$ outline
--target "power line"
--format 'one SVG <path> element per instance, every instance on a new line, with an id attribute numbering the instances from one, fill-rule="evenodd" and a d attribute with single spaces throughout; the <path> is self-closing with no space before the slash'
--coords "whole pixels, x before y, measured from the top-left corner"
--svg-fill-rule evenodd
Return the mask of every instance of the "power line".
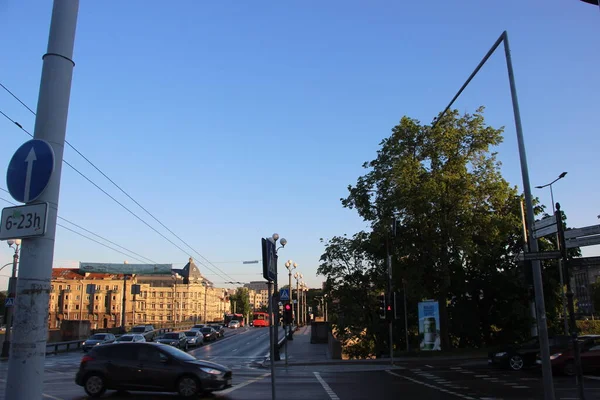
<path id="1" fill-rule="evenodd" d="M 150 216 L 165 229 L 174 236 L 186 246 L 208 263 L 221 272 L 226 276 L 230 278 L 225 272 L 211 262 L 194 248 L 180 237 L 180 236 L 176 234 L 144 207 L 109 177 L 98 167 L 65 139 L 65 143 L 86 161 L 118 189 Z M 17 96 L 1 83 L 0 86 L 10 94 L 14 98 L 34 115 L 37 114 L 29 107 Z M 15 121 L 9 118 L 13 123 L 32 136 L 34 136 L 24 130 L 22 126 Z M 200 262 L 200 264 L 211 270 L 213 270 L 204 264 L 205 263 Z M 8 118 L 4 113 L 2 114 Z M 185 250 L 184 253 L 188 254 Z"/>
<path id="2" fill-rule="evenodd" d="M 59 223 L 57 225 L 76 234 L 119 253 L 124 255 L 128 257 L 139 261 L 145 264 L 145 262 L 131 255 L 120 250 L 116 249 L 101 242 L 78 232 Z M 138 254 L 134 252 L 96 234 L 84 228 L 80 228 L 87 232 L 92 234 L 117 246 L 122 248 L 127 251 L 133 254 Z M 0 197 L 0 199 L 8 203 L 13 205 L 17 205 L 17 204 L 4 198 Z M 79 226 L 59 216 L 59 218 L 74 225 L 79 227 Z M 151 263 L 157 264 L 155 261 Z M 139 257 L 146 258 L 141 256 Z"/>
<path id="3" fill-rule="evenodd" d="M 188 252 L 167 237 L 152 226 L 107 192 L 63 158 L 63 162 L 111 199 L 163 238 L 183 252 L 184 254 L 188 255 Z M 164 227 L 198 255 L 222 273 L 219 273 L 201 261 L 199 261 L 200 265 L 201 265 L 210 271 L 215 272 L 216 275 L 226 279 L 232 279 L 229 275 L 213 264 L 202 255 L 170 230 Z M 0 113 L 6 118 L 30 136 L 34 136 L 20 124 L 0 110 Z M 99 169 L 71 145 L 66 140 L 65 142 L 76 151 L 105 176 Z M 114 185 L 118 187 L 114 182 L 107 177 Z M 157 220 L 160 224 L 164 226 L 161 222 Z M 128 194 L 121 189 L 125 193 L 131 198 Z M 150 215 L 155 219 L 155 216 Z M 148 211 L 143 208 L 141 208 L 148 212 Z"/>

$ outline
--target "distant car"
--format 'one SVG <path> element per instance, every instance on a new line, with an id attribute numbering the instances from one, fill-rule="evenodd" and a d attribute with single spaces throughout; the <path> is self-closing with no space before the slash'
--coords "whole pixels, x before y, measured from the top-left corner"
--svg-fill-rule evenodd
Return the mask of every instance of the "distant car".
<path id="1" fill-rule="evenodd" d="M 214 325 L 210 325 L 217 333 L 217 337 L 224 337 L 226 332 L 224 327 L 223 326 L 223 325 L 216 324 Z"/>
<path id="2" fill-rule="evenodd" d="M 231 320 L 228 325 L 229 328 L 232 329 L 236 329 L 240 327 L 240 322 L 236 320 Z"/>
<path id="3" fill-rule="evenodd" d="M 82 350 L 85 352 L 98 345 L 113 343 L 116 339 L 113 333 L 98 333 L 91 336 L 82 343 Z"/>
<path id="4" fill-rule="evenodd" d="M 107 389 L 121 390 L 144 391 L 177 392 L 181 397 L 190 398 L 197 397 L 203 392 L 209 392 L 221 390 L 231 386 L 232 371 L 223 365 L 200 360 L 174 347 L 155 343 L 133 343 L 127 346 L 110 345 L 94 347 L 91 351 L 82 358 L 75 380 L 76 384 L 83 387 L 90 397 L 101 397 Z"/>
<path id="5" fill-rule="evenodd" d="M 188 345 L 191 346 L 200 346 L 204 344 L 204 337 L 203 335 L 200 331 L 197 330 L 193 331 L 188 331 L 184 332 L 185 336 L 186 336 Z"/>
<path id="6" fill-rule="evenodd" d="M 200 332 L 202 333 L 205 342 L 213 341 L 217 340 L 217 333 L 213 328 L 209 327 L 204 327 Z"/>
<path id="7" fill-rule="evenodd" d="M 203 324 L 198 324 L 194 325 L 191 329 L 190 327 L 190 331 L 198 331 L 205 327 L 207 325 Z"/>
<path id="8" fill-rule="evenodd" d="M 506 368 L 516 371 L 520 370 L 525 367 L 529 367 L 536 364 L 536 356 L 540 348 L 539 340 L 537 337 L 521 344 L 505 346 L 488 353 L 488 364 Z M 558 335 L 549 338 L 549 342 L 551 354 L 561 349 L 566 348 L 571 337 L 563 335 Z"/>
<path id="9" fill-rule="evenodd" d="M 187 352 L 188 347 L 188 343 L 187 336 L 182 332 L 170 332 L 165 334 L 156 340 L 159 343 L 166 344 L 177 347 Z"/>
<path id="10" fill-rule="evenodd" d="M 145 338 L 143 335 L 139 334 L 124 334 L 116 339 L 114 343 L 131 343 L 146 342 Z"/>
<path id="11" fill-rule="evenodd" d="M 145 337 L 146 341 L 153 341 L 156 337 L 158 333 L 154 328 L 153 325 L 137 325 L 139 326 L 134 326 L 129 333 L 141 334 Z"/>

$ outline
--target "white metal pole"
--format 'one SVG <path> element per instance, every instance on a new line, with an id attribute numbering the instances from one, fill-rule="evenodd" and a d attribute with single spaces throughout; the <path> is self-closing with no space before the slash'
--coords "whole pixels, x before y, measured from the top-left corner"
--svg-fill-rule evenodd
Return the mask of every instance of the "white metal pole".
<path id="1" fill-rule="evenodd" d="M 74 61 L 72 61 L 76 26 L 79 4 L 79 0 L 54 0 L 47 51 L 43 58 L 43 63 L 34 134 L 34 138 L 45 140 L 52 146 L 55 157 L 54 171 L 47 187 L 38 200 L 49 204 L 47 219 L 47 232 L 43 237 L 23 239 L 15 308 L 14 329 L 10 352 L 5 397 L 12 400 L 41 399 L 44 376 L 44 361 L 46 352 L 48 309 L 52 266 L 53 262 L 56 224 L 65 137 Z"/>

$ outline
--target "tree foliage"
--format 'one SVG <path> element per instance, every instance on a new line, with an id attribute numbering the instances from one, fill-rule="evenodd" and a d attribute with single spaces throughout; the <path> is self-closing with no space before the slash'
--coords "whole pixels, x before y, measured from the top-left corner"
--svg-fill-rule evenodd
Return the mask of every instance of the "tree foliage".
<path id="1" fill-rule="evenodd" d="M 363 355 L 376 351 L 377 336 L 381 336 L 381 322 L 371 310 L 375 310 L 375 293 L 386 288 L 385 258 L 388 249 L 392 256 L 394 288 L 406 288 L 410 318 L 413 326 L 417 323 L 414 311 L 417 302 L 426 299 L 437 299 L 440 305 L 442 347 L 461 346 L 480 346 L 500 341 L 513 341 L 527 336 L 531 322 L 528 309 L 528 289 L 524 279 L 523 266 L 516 263 L 515 257 L 523 248 L 521 208 L 522 195 L 501 176 L 499 160 L 492 148 L 502 143 L 502 130 L 487 126 L 481 107 L 473 114 L 459 115 L 458 110 L 447 113 L 434 128 L 407 117 L 401 119 L 389 138 L 384 139 L 375 159 L 363 165 L 367 172 L 348 188 L 350 194 L 341 200 L 343 206 L 354 210 L 371 225 L 371 232 L 360 232 L 350 237 L 334 237 L 327 242 L 318 272 L 327 277 L 328 288 L 339 301 L 335 323 L 338 329 L 349 338 L 363 337 L 365 343 L 374 343 Z M 545 281 L 547 298 L 554 299 L 558 290 L 552 274 Z M 394 236 L 391 223 L 398 220 Z M 543 212 L 543 207 L 536 206 L 535 214 Z"/>
<path id="2" fill-rule="evenodd" d="M 235 293 L 230 297 L 231 311 L 242 314 L 245 316 L 249 315 L 251 309 L 248 288 L 238 288 Z"/>

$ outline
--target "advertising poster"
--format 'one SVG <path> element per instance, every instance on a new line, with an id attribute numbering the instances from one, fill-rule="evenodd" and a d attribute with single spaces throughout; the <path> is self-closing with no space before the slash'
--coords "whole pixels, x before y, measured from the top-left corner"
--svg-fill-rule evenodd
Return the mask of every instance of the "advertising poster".
<path id="1" fill-rule="evenodd" d="M 423 351 L 441 350 L 440 339 L 439 309 L 439 305 L 437 301 L 426 301 L 418 303 L 419 332 L 420 342 L 420 349 Z"/>

